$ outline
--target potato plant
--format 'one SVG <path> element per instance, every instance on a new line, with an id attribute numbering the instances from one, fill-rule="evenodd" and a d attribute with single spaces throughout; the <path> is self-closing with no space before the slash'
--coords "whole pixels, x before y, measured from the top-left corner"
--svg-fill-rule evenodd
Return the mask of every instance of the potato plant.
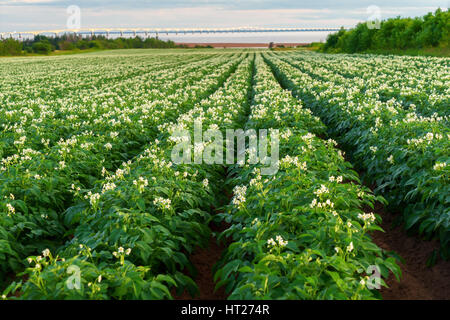
<path id="1" fill-rule="evenodd" d="M 448 98 L 449 65 L 447 58 L 346 55 L 329 55 L 291 51 L 191 50 L 135 50 L 130 53 L 87 54 L 73 56 L 1 59 L 0 64 L 0 224 L 0 290 L 3 299 L 68 299 L 123 300 L 172 299 L 186 290 L 194 298 L 200 290 L 194 280 L 197 271 L 190 259 L 197 247 L 207 247 L 212 234 L 211 223 L 225 222 L 229 227 L 217 236 L 230 244 L 212 271 L 217 288 L 223 286 L 231 299 L 382 299 L 378 289 L 391 273 L 401 280 L 398 255 L 380 249 L 370 237 L 373 231 L 382 231 L 374 206 L 377 201 L 401 212 L 405 227 L 429 238 L 440 238 L 442 257 L 449 257 L 450 221 Z M 192 139 L 200 122 L 203 133 L 212 129 L 224 136 L 230 130 L 268 130 L 268 154 L 274 153 L 274 133 L 279 132 L 279 157 L 275 163 L 277 171 L 269 175 L 263 174 L 268 157 L 256 152 L 247 136 L 246 159 L 239 164 L 239 148 L 222 141 L 224 155 L 233 152 L 234 163 L 194 161 L 217 142 L 216 138 Z M 190 164 L 173 161 L 173 152 L 183 138 L 191 142 Z M 178 131 L 187 132 L 190 138 L 175 136 Z M 365 184 L 375 187 L 374 193 Z"/>
<path id="2" fill-rule="evenodd" d="M 362 207 L 372 207 L 375 200 L 383 201 L 381 197 L 376 198 L 367 188 L 360 185 L 358 175 L 344 159 L 341 151 L 335 149 L 336 143 L 332 140 L 323 140 L 308 131 L 308 127 L 319 132 L 323 131 L 323 125 L 280 87 L 266 64 L 259 58 L 256 63 L 257 71 L 253 88 L 254 93 L 249 126 L 263 127 L 268 123 L 279 121 L 283 128 L 281 132 L 280 171 L 274 176 L 261 176 L 260 165 L 236 166 L 233 170 L 234 196 L 222 218 L 232 226 L 221 235 L 233 239 L 217 269 L 215 277 L 219 281 L 217 286 L 225 285 L 231 299 L 369 299 L 378 297 L 378 292 L 368 290 L 366 283 L 370 280 L 366 273 L 370 266 L 377 266 L 385 279 L 391 270 L 399 278 L 400 270 L 394 257 L 389 257 L 371 241 L 368 232 L 381 229 L 377 224 L 378 218 L 375 214 L 363 212 Z M 302 122 L 290 127 L 284 123 L 283 117 L 290 119 L 302 118 Z M 272 113 L 263 112 L 270 105 Z M 297 108 L 285 108 L 295 103 Z"/>
<path id="3" fill-rule="evenodd" d="M 406 229 L 411 229 L 427 238 L 438 238 L 441 244 L 441 256 L 446 259 L 449 257 L 450 231 L 450 214 L 449 207 L 450 177 L 448 168 L 450 144 L 450 131 L 448 125 L 448 115 L 442 116 L 437 115 L 423 116 L 415 110 L 405 109 L 403 104 L 393 97 L 388 101 L 379 100 L 378 94 L 365 94 L 352 79 L 343 80 L 339 77 L 325 76 L 321 77 L 303 70 L 303 62 L 297 62 L 294 58 L 267 56 L 268 60 L 280 81 L 322 119 L 329 129 L 329 133 L 333 136 L 349 151 L 353 161 L 364 173 L 365 179 L 376 186 L 376 192 L 383 195 L 388 200 L 391 209 L 401 211 Z M 449 70 L 443 59 L 444 70 Z"/>

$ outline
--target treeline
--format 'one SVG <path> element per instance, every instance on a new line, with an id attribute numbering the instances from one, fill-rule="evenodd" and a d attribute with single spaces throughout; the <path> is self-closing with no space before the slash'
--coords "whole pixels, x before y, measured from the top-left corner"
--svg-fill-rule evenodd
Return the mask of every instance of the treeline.
<path id="1" fill-rule="evenodd" d="M 411 18 L 402 18 L 398 17 L 382 21 L 379 29 L 369 29 L 367 23 L 360 23 L 353 29 L 347 31 L 343 29 L 336 33 L 329 35 L 326 42 L 323 46 L 322 50 L 326 52 L 339 52 L 348 53 L 367 52 L 381 50 L 394 50 L 419 49 L 437 47 L 448 48 L 450 37 L 450 12 L 439 9 L 434 13 L 429 13 L 423 17 Z"/>
<path id="2" fill-rule="evenodd" d="M 119 49 L 142 48 L 179 48 L 184 46 L 177 45 L 172 41 L 165 41 L 155 38 L 149 38 L 143 39 L 139 37 L 129 38 L 122 38 L 108 39 L 103 36 L 93 36 L 88 38 L 84 38 L 78 35 L 66 35 L 55 37 L 48 37 L 39 35 L 31 39 L 21 41 L 13 39 L 7 39 L 0 41 L 0 56 L 10 56 L 23 55 L 27 53 L 48 54 L 56 50 L 64 51 L 73 50 L 100 49 Z"/>
<path id="3" fill-rule="evenodd" d="M 0 56 L 11 56 L 22 55 L 23 51 L 22 43 L 16 40 L 12 39 L 8 39 L 0 41 Z"/>

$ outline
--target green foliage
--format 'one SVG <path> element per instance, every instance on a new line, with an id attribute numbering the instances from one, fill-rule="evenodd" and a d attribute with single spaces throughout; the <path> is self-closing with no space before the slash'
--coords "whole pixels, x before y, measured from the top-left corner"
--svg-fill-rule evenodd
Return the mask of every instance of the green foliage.
<path id="1" fill-rule="evenodd" d="M 76 47 L 73 43 L 66 40 L 58 42 L 58 46 L 60 50 L 72 50 L 76 48 Z"/>
<path id="2" fill-rule="evenodd" d="M 22 43 L 19 41 L 12 39 L 5 39 L 7 40 L 0 41 L 0 56 L 13 56 L 22 55 Z"/>
<path id="3" fill-rule="evenodd" d="M 33 43 L 32 48 L 33 48 L 33 52 L 41 54 L 49 54 L 52 50 L 52 45 L 48 42 L 44 41 L 41 41 Z"/>
<path id="4" fill-rule="evenodd" d="M 375 184 L 391 205 L 402 208 L 405 226 L 427 237 L 439 238 L 444 249 L 449 245 L 448 88 L 446 81 L 447 59 L 416 57 L 396 57 L 333 55 L 299 52 L 252 54 L 239 52 L 155 53 L 140 50 L 138 55 L 108 53 L 83 56 L 79 58 L 35 59 L 24 65 L 21 59 L 6 59 L 0 65 L 3 70 L 0 118 L 0 286 L 6 299 L 171 299 L 174 291 L 180 295 L 185 289 L 194 296 L 199 291 L 191 277 L 196 272 L 188 258 L 196 247 L 206 245 L 212 235 L 208 225 L 213 220 L 223 220 L 231 226 L 219 236 L 231 242 L 214 271 L 217 287 L 224 286 L 232 299 L 378 299 L 381 295 L 368 287 L 370 266 L 378 266 L 383 280 L 393 273 L 399 280 L 401 272 L 394 254 L 385 252 L 373 243 L 369 233 L 380 230 L 380 217 L 372 213 L 375 201 L 386 203 L 383 197 L 374 195 L 362 182 L 347 158 L 366 171 L 363 178 Z M 192 133 L 195 119 L 202 119 L 204 128 L 278 129 L 281 135 L 279 170 L 275 175 L 263 176 L 263 164 L 222 165 L 172 164 L 171 153 L 177 141 L 170 135 L 180 127 Z M 111 42 L 65 38 L 56 43 L 60 46 L 78 45 L 84 48 L 96 48 L 159 45 L 151 40 L 116 39 Z M 345 155 L 327 135 L 333 135 L 349 153 L 349 159 Z M 78 274 L 80 282 L 75 289 L 67 283 Z M 234 185 L 233 196 L 229 205 L 223 206 L 229 192 Z M 55 46 L 52 39 L 38 37 L 39 42 Z"/>
<path id="5" fill-rule="evenodd" d="M 58 105 L 59 96 L 75 101 L 91 91 L 84 91 L 85 80 L 79 89 L 68 88 L 72 93 L 43 89 L 48 103 L 59 116 L 41 118 L 39 135 L 26 125 L 29 119 L 16 117 L 16 111 L 2 110 L 1 125 L 17 120 L 26 127 L 18 131 L 30 137 L 14 144 L 14 133 L 9 131 L 0 140 L 0 154 L 11 159 L 3 161 L 0 173 L 1 190 L 0 219 L 0 268 L 2 274 L 16 273 L 33 263 L 25 272 L 29 281 L 15 281 L 4 293 L 18 292 L 22 298 L 70 299 L 79 298 L 153 299 L 171 298 L 164 286 L 164 275 L 173 276 L 174 284 L 180 288 L 195 292 L 195 286 L 190 278 L 179 274 L 184 268 L 192 269 L 186 255 L 207 240 L 210 232 L 207 227 L 210 217 L 207 211 L 216 204 L 221 168 L 182 167 L 171 164 L 167 135 L 159 136 L 158 126 L 176 119 L 179 114 L 187 111 L 221 87 L 242 60 L 242 55 L 211 56 L 202 54 L 186 57 L 186 55 L 122 57 L 111 58 L 111 70 L 106 71 L 102 57 L 86 58 L 88 70 L 80 69 L 80 73 L 91 72 L 93 66 L 103 65 L 101 86 L 111 86 L 111 77 L 119 84 L 120 100 L 117 95 L 99 96 L 82 103 L 87 109 Z M 68 268 L 72 265 L 78 266 L 85 281 L 85 291 L 75 292 L 64 287 Z M 100 290 L 88 288 L 100 274 L 104 277 Z M 60 258 L 50 259 L 46 254 L 35 256 L 47 248 Z M 38 84 L 51 80 L 53 75 L 50 71 Z M 67 85 L 80 76 L 69 73 Z M 73 64 L 69 59 L 63 67 L 72 70 Z M 34 63 L 30 68 L 40 68 L 40 63 Z M 185 86 L 193 86 L 189 92 L 183 91 Z M 149 149 L 149 141 L 154 141 L 154 148 Z M 171 201 L 167 207 L 163 204 L 165 199 Z M 142 189 L 136 184 L 146 181 Z M 205 178 L 212 181 L 205 187 Z M 122 274 L 124 283 L 117 283 Z M 25 155 L 18 160 L 16 153 Z M 97 82 L 96 76 L 89 81 Z M 139 98 L 134 94 L 140 92 Z"/>
<path id="6" fill-rule="evenodd" d="M 297 56 L 271 57 L 271 64 L 280 81 L 311 108 L 327 125 L 330 133 L 349 151 L 355 164 L 365 172 L 365 180 L 376 186 L 376 192 L 382 194 L 389 202 L 391 210 L 402 212 L 406 230 L 410 229 L 428 239 L 437 238 L 441 244 L 440 255 L 447 260 L 450 255 L 449 174 L 448 166 L 450 150 L 448 120 L 448 86 L 443 83 L 431 84 L 431 80 L 419 80 L 430 85 L 415 90 L 418 79 L 426 77 L 435 78 L 432 68 L 439 72 L 449 62 L 444 58 L 397 58 L 391 57 L 373 61 L 370 57 L 352 56 L 352 63 L 347 63 L 348 56 L 327 55 L 323 56 L 302 54 Z M 404 83 L 401 91 L 393 88 L 398 81 L 398 73 L 409 78 L 409 84 Z M 429 97 L 433 95 L 433 103 Z"/>
<path id="7" fill-rule="evenodd" d="M 332 140 L 323 141 L 307 130 L 322 134 L 324 129 L 322 124 L 296 101 L 291 95 L 279 86 L 267 65 L 258 57 L 256 61 L 256 74 L 253 87 L 254 93 L 248 128 L 280 128 L 281 143 L 279 172 L 273 176 L 261 176 L 262 164 L 233 167 L 234 198 L 220 217 L 232 226 L 221 235 L 233 240 L 216 268 L 215 280 L 219 280 L 217 287 L 224 286 L 232 299 L 372 299 L 379 298 L 378 292 L 369 290 L 366 285 L 370 279 L 366 273 L 369 266 L 377 266 L 381 271 L 382 277 L 386 279 L 390 270 L 399 278 L 401 273 L 394 259 L 389 257 L 371 241 L 368 232 L 381 229 L 377 226 L 378 218 L 372 214 L 365 215 L 361 209 L 365 206 L 372 207 L 376 197 L 365 187 L 361 186 L 357 175 L 345 161 Z"/>
<path id="8" fill-rule="evenodd" d="M 439 9 L 434 13 L 429 13 L 423 17 L 415 18 L 395 18 L 382 21 L 380 29 L 369 29 L 366 23 L 360 23 L 353 29 L 346 31 L 343 29 L 336 33 L 329 35 L 323 49 L 326 52 L 341 52 L 350 53 L 363 52 L 377 50 L 402 50 L 414 48 L 416 49 L 434 47 L 438 47 L 448 48 L 450 36 L 450 12 Z"/>
<path id="9" fill-rule="evenodd" d="M 77 49 L 79 50 L 96 49 L 100 50 L 105 49 L 120 49 L 143 48 L 158 48 L 160 49 L 175 48 L 179 47 L 172 41 L 165 41 L 155 38 L 149 38 L 143 39 L 139 37 L 131 38 L 122 38 L 108 39 L 103 36 L 95 36 L 88 38 L 84 38 L 80 36 L 70 35 L 66 35 L 55 37 L 50 37 L 39 35 L 32 40 L 27 40 L 21 41 L 12 39 L 8 39 L 0 41 L 0 56 L 15 56 L 23 54 L 24 49 L 26 53 L 47 54 L 55 50 L 66 51 Z"/>

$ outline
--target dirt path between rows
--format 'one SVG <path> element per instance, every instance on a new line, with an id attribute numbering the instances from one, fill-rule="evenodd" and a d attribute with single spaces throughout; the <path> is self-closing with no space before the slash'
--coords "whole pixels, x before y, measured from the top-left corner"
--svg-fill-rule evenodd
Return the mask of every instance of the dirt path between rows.
<path id="1" fill-rule="evenodd" d="M 450 300 L 450 261 L 444 261 L 439 258 L 433 267 L 427 267 L 427 261 L 435 250 L 439 248 L 439 243 L 435 241 L 424 241 L 417 235 L 409 236 L 401 226 L 392 227 L 395 216 L 384 208 L 383 204 L 377 203 L 374 211 L 381 216 L 383 220 L 381 226 L 385 232 L 372 232 L 373 242 L 386 251 L 393 251 L 404 259 L 404 263 L 399 264 L 403 274 L 399 283 L 392 274 L 386 282 L 389 288 L 381 288 L 381 294 L 384 300 Z M 214 293 L 215 286 L 212 271 L 228 244 L 218 245 L 215 238 L 211 237 L 209 247 L 204 249 L 198 247 L 190 258 L 199 273 L 195 279 L 201 294 L 193 299 L 204 300 L 225 300 L 227 296 L 223 288 Z M 181 300 L 191 300 L 191 296 L 186 292 L 175 298 Z M 211 226 L 212 231 L 223 231 L 225 226 L 219 227 Z M 360 176 L 363 176 L 361 171 L 357 170 Z M 374 187 L 366 184 L 370 189 Z M 346 157 L 347 162 L 352 162 Z"/>
<path id="2" fill-rule="evenodd" d="M 392 274 L 386 282 L 389 287 L 381 290 L 382 297 L 386 300 L 450 300 L 450 261 L 446 261 L 438 260 L 436 264 L 432 267 L 427 267 L 427 261 L 435 249 L 439 248 L 439 243 L 435 241 L 424 241 L 416 235 L 410 237 L 402 227 L 391 228 L 394 219 L 393 215 L 384 209 L 382 205 L 378 204 L 375 212 L 383 218 L 382 227 L 386 232 L 374 232 L 372 235 L 374 241 L 378 246 L 387 251 L 393 251 L 400 255 L 405 261 L 400 265 L 402 272 L 402 277 L 399 283 Z M 282 87 L 289 90 L 278 77 L 271 66 L 273 73 Z M 347 162 L 355 164 L 349 157 L 345 156 Z M 348 151 L 339 144 L 337 149 Z M 361 171 L 355 168 L 360 176 L 364 176 Z M 372 186 L 366 184 L 369 188 L 374 189 Z"/>
<path id="3" fill-rule="evenodd" d="M 400 226 L 392 227 L 395 216 L 386 211 L 383 205 L 377 203 L 374 211 L 384 219 L 381 225 L 385 233 L 377 231 L 372 234 L 373 242 L 386 251 L 393 251 L 400 255 L 405 261 L 400 265 L 402 272 L 402 277 L 399 283 L 392 274 L 386 282 L 390 288 L 382 288 L 381 293 L 384 300 L 450 300 L 450 261 L 438 260 L 434 267 L 427 267 L 427 261 L 440 244 L 436 241 L 424 241 L 416 236 L 408 236 L 405 230 Z M 190 258 L 198 272 L 197 276 L 194 280 L 199 287 L 200 295 L 192 298 L 186 291 L 180 296 L 175 296 L 176 300 L 224 300 L 228 299 L 223 287 L 216 291 L 212 271 L 214 266 L 220 259 L 228 244 L 218 244 L 215 237 L 211 235 L 209 246 L 205 248 L 196 248 Z M 211 224 L 212 231 L 219 233 L 226 229 L 225 224 L 219 227 Z"/>
<path id="4" fill-rule="evenodd" d="M 399 283 L 392 274 L 387 283 L 390 288 L 382 288 L 381 293 L 385 300 L 450 300 L 450 261 L 444 261 L 441 259 L 432 267 L 427 267 L 427 261 L 430 257 L 435 249 L 439 248 L 439 243 L 436 241 L 424 241 L 416 236 L 408 236 L 405 230 L 400 226 L 393 228 L 392 224 L 395 217 L 386 211 L 381 205 L 377 205 L 376 212 L 382 217 L 383 221 L 381 226 L 385 231 L 385 233 L 375 231 L 372 235 L 374 241 L 378 246 L 387 251 L 394 251 L 404 259 L 406 263 L 400 264 L 402 272 L 402 278 Z"/>
<path id="5" fill-rule="evenodd" d="M 190 260 L 198 271 L 197 276 L 193 279 L 199 288 L 200 295 L 192 298 L 186 290 L 182 295 L 174 297 L 178 300 L 227 300 L 227 295 L 223 287 L 219 288 L 216 292 L 214 291 L 215 287 L 213 271 L 214 265 L 219 261 L 224 250 L 227 248 L 228 244 L 218 243 L 216 237 L 211 236 L 208 248 L 196 248 L 192 255 L 190 256 Z M 210 227 L 213 232 L 220 233 L 226 229 L 226 225 L 217 226 L 212 223 Z"/>
<path id="6" fill-rule="evenodd" d="M 377 204 L 375 210 L 383 219 L 381 226 L 386 232 L 376 232 L 372 233 L 373 240 L 378 246 L 387 251 L 394 251 L 404 259 L 406 263 L 400 264 L 402 276 L 400 283 L 392 274 L 386 282 L 390 288 L 382 288 L 381 293 L 384 300 L 450 300 L 450 261 L 438 260 L 433 267 L 427 267 L 427 261 L 433 252 L 440 244 L 436 241 L 424 241 L 416 236 L 408 236 L 405 230 L 400 226 L 393 228 L 392 223 L 395 217 L 386 211 L 381 204 Z M 198 272 L 197 276 L 194 280 L 199 287 L 200 295 L 193 298 L 186 292 L 175 298 L 179 300 L 224 300 L 228 299 L 223 287 L 216 292 L 214 291 L 215 285 L 212 270 L 226 248 L 228 244 L 218 244 L 216 238 L 212 236 L 208 248 L 197 248 L 190 258 Z M 212 231 L 220 232 L 224 230 L 225 226 L 217 227 L 212 225 Z"/>

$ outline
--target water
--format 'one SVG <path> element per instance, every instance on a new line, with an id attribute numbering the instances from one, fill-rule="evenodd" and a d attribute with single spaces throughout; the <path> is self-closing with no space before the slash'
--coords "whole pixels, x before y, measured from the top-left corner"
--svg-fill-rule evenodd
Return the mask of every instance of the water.
<path id="1" fill-rule="evenodd" d="M 171 34 L 159 34 L 159 38 L 163 40 L 170 40 L 181 43 L 268 43 L 272 42 L 277 43 L 305 43 L 325 41 L 328 34 L 332 33 L 334 32 L 277 32 L 269 33 L 259 32 L 257 33 L 225 33 L 203 34 L 177 34 L 179 35 Z"/>
<path id="2" fill-rule="evenodd" d="M 301 43 L 324 42 L 329 34 L 334 32 L 323 31 L 325 32 L 317 32 L 257 32 L 227 33 L 181 34 L 166 34 L 162 33 L 158 34 L 159 39 L 164 40 L 171 40 L 178 43 L 262 43 L 267 44 L 271 42 L 278 43 Z M 32 39 L 32 35 L 24 34 L 21 39 Z M 119 37 L 117 34 L 111 34 L 109 38 L 113 39 Z M 134 37 L 129 34 L 124 34 L 123 37 Z M 155 37 L 157 34 L 149 34 L 149 37 Z M 143 33 L 138 36 L 144 37 Z M 16 35 L 14 38 L 19 39 Z M 86 34 L 84 37 L 88 37 Z"/>

